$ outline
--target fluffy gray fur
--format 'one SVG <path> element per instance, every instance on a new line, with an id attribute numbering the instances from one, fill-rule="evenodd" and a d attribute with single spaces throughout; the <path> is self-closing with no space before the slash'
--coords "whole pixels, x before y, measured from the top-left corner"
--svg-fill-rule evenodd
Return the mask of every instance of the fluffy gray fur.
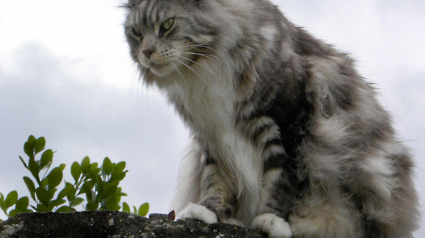
<path id="1" fill-rule="evenodd" d="M 374 88 L 357 73 L 351 58 L 310 35 L 287 20 L 275 6 L 266 0 L 130 0 L 125 7 L 128 11 L 125 30 L 132 58 L 136 63 L 146 84 L 156 86 L 162 90 L 190 130 L 193 140 L 187 156 L 183 159 L 176 198 L 172 207 L 183 217 L 193 217 L 209 222 L 227 222 L 257 227 L 268 233 L 270 237 L 287 237 L 400 238 L 409 237 L 418 226 L 418 199 L 412 179 L 414 165 L 408 151 L 395 137 L 390 117 L 377 101 Z"/>

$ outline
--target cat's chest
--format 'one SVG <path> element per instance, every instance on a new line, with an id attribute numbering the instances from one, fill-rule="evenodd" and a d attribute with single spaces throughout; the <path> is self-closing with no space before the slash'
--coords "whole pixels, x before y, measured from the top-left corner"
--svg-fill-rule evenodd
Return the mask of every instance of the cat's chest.
<path id="1" fill-rule="evenodd" d="M 176 104 L 178 110 L 184 119 L 186 123 L 194 133 L 198 134 L 203 137 L 214 139 L 219 139 L 220 136 L 234 130 L 235 97 L 233 91 L 227 88 L 218 87 L 214 88 L 210 86 L 206 88 L 180 94 L 179 98 Z"/>
<path id="2" fill-rule="evenodd" d="M 210 155 L 222 162 L 217 165 L 225 178 L 231 180 L 230 184 L 236 184 L 233 189 L 240 195 L 241 202 L 240 207 L 243 208 L 255 207 L 259 202 L 259 192 L 260 186 L 259 182 L 261 177 L 260 152 L 249 139 L 244 136 L 235 125 L 235 119 L 237 100 L 237 96 L 234 89 L 219 84 L 215 85 L 211 82 L 210 85 L 195 87 L 197 85 L 190 85 L 191 88 L 179 87 L 167 92 L 170 100 L 174 105 L 186 124 L 190 129 L 198 143 L 202 143 L 202 147 L 206 146 Z M 249 220 L 253 215 L 255 211 L 250 209 L 240 209 L 237 216 L 242 220 Z"/>

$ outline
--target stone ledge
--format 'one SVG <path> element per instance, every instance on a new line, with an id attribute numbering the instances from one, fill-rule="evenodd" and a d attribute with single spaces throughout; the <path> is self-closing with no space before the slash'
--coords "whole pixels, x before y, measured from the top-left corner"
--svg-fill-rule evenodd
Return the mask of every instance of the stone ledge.
<path id="1" fill-rule="evenodd" d="M 179 220 L 175 221 L 169 219 L 167 215 L 157 214 L 151 214 L 149 218 L 142 217 L 127 213 L 115 211 L 86 211 L 84 212 L 58 213 L 24 213 L 0 223 L 0 238 L 42 238 L 46 237 L 57 238 L 150 238 L 161 238 L 165 237 L 182 238 L 267 238 L 267 235 L 258 230 L 222 223 L 208 224 L 198 220 L 192 219 Z"/>

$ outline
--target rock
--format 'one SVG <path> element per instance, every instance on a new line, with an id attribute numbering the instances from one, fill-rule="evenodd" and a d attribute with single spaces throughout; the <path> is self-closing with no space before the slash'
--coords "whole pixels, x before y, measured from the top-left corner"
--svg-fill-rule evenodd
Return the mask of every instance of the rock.
<path id="1" fill-rule="evenodd" d="M 201 221 L 193 219 L 178 220 L 176 221 L 170 220 L 167 215 L 157 214 L 151 214 L 149 218 L 142 217 L 127 213 L 115 211 L 87 211 L 83 212 L 59 213 L 23 213 L 0 223 L 0 238 L 42 238 L 46 237 L 57 238 L 139 238 L 160 238 L 164 237 L 185 238 L 235 238 L 239 237 L 244 238 L 268 238 L 261 231 L 233 225 L 220 223 L 212 224 L 207 224 Z"/>

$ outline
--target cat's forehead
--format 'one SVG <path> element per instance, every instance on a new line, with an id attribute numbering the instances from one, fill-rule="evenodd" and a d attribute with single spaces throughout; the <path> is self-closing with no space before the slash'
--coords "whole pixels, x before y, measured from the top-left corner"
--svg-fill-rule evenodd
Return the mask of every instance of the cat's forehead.
<path id="1" fill-rule="evenodd" d="M 179 4 L 175 1 L 169 0 L 171 1 L 159 0 L 143 0 L 141 1 L 135 1 L 138 3 L 134 5 L 130 5 L 130 12 L 127 20 L 126 25 L 130 26 L 131 25 L 135 25 L 150 26 L 174 16 L 177 12 Z"/>

